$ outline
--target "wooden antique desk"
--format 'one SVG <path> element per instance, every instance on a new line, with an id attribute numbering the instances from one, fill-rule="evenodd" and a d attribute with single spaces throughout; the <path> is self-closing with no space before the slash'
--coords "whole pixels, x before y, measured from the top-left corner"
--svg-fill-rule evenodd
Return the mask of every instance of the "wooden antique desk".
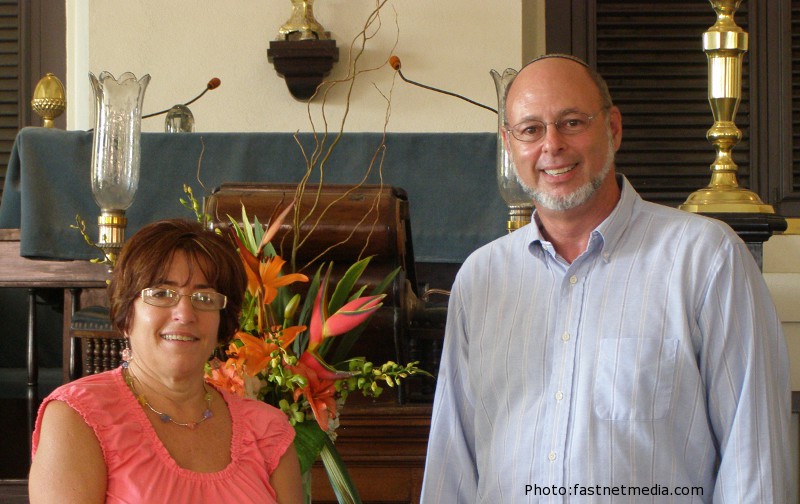
<path id="1" fill-rule="evenodd" d="M 80 291 L 85 288 L 105 288 L 108 274 L 105 266 L 84 261 L 56 261 L 28 259 L 20 256 L 20 229 L 0 229 L 0 287 L 11 288 L 24 288 L 28 290 L 28 313 L 26 355 L 29 413 L 29 427 L 32 427 L 38 402 L 38 370 L 36 300 L 37 291 L 41 289 L 62 289 L 64 298 L 64 324 L 62 328 L 64 365 L 65 378 L 71 366 L 69 358 L 73 353 L 70 348 L 71 340 L 68 333 L 71 316 L 79 307 Z"/>

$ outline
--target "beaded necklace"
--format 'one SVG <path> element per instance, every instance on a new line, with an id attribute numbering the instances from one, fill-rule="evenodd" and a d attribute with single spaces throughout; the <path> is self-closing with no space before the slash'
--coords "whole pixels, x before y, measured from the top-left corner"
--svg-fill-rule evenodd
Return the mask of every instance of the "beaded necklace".
<path id="1" fill-rule="evenodd" d="M 185 422 L 187 423 L 178 422 L 169 415 L 154 408 L 147 400 L 143 393 L 139 393 L 135 385 L 135 376 L 132 370 L 129 366 L 124 366 L 123 372 L 126 383 L 134 394 L 141 405 L 156 414 L 163 423 L 170 423 L 193 430 L 201 424 L 213 416 L 211 409 L 212 396 L 206 387 L 205 382 L 202 384 L 205 392 L 204 399 L 206 402 L 206 408 L 202 415 L 202 418 L 196 422 Z"/>

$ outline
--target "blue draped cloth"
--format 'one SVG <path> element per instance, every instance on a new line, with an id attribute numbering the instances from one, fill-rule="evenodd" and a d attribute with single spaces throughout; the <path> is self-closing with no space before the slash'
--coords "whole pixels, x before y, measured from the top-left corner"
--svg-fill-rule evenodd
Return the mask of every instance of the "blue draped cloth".
<path id="1" fill-rule="evenodd" d="M 419 262 L 461 263 L 471 251 L 505 233 L 506 207 L 498 193 L 495 174 L 496 135 L 487 133 L 388 133 L 385 139 L 386 150 L 382 165 L 383 184 L 403 188 L 408 194 L 415 259 Z M 99 254 L 87 246 L 76 229 L 71 229 L 77 213 L 87 222 L 87 232 L 96 240 L 96 220 L 99 210 L 92 196 L 90 183 L 92 132 L 25 127 L 17 136 L 10 159 L 0 209 L 0 228 L 21 228 L 21 255 L 30 258 L 63 259 L 89 259 Z M 296 183 L 304 175 L 307 166 L 302 151 L 292 133 L 143 133 L 141 141 L 141 169 L 139 187 L 133 204 L 126 212 L 128 237 L 146 223 L 169 217 L 193 218 L 193 214 L 179 203 L 185 183 L 191 185 L 198 199 L 224 182 Z M 326 163 L 324 181 L 328 183 L 353 184 L 361 180 L 384 136 L 380 133 L 345 133 Z M 299 134 L 298 139 L 309 156 L 314 147 L 312 134 Z M 378 158 L 366 183 L 380 183 Z M 199 163 L 199 177 L 205 189 L 196 181 Z M 311 180 L 319 180 L 318 170 Z"/>

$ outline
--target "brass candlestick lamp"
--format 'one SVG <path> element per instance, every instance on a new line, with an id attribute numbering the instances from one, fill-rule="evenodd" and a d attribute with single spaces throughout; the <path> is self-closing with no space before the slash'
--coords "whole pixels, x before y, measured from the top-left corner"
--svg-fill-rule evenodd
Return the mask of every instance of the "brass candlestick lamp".
<path id="1" fill-rule="evenodd" d="M 697 213 L 734 213 L 775 214 L 773 207 L 763 203 L 757 194 L 739 186 L 737 179 L 738 168 L 732 158 L 731 151 L 742 138 L 741 130 L 733 123 L 741 98 L 742 57 L 748 48 L 748 34 L 735 24 L 734 15 L 743 0 L 709 0 L 717 15 L 717 21 L 703 36 L 703 48 L 708 58 L 708 96 L 715 122 L 707 133 L 707 138 L 716 148 L 716 159 L 710 166 L 711 180 L 708 186 L 691 194 L 679 209 Z"/>
<path id="2" fill-rule="evenodd" d="M 91 177 L 93 197 L 102 211 L 98 220 L 99 230 L 99 240 L 97 244 L 104 252 L 108 261 L 113 265 L 124 241 L 124 232 L 127 222 L 125 211 L 132 203 L 138 186 L 140 163 L 140 138 L 143 97 L 151 76 L 147 75 L 138 80 L 132 73 L 124 72 L 117 81 L 109 72 L 101 72 L 98 78 L 89 73 L 95 99 L 95 125 L 93 136 Z"/>

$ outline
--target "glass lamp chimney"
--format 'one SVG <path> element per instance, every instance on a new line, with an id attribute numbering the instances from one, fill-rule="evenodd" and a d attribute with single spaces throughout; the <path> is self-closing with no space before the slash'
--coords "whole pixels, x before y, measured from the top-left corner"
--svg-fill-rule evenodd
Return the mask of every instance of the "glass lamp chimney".
<path id="1" fill-rule="evenodd" d="M 91 181 L 93 197 L 101 210 L 99 220 L 99 245 L 113 262 L 124 241 L 124 230 L 127 223 L 125 211 L 132 203 L 138 186 L 140 166 L 140 148 L 142 103 L 150 75 L 145 75 L 138 81 L 133 73 L 125 72 L 117 79 L 110 73 L 104 71 L 97 77 L 89 73 L 95 99 L 95 125 L 93 137 Z"/>

